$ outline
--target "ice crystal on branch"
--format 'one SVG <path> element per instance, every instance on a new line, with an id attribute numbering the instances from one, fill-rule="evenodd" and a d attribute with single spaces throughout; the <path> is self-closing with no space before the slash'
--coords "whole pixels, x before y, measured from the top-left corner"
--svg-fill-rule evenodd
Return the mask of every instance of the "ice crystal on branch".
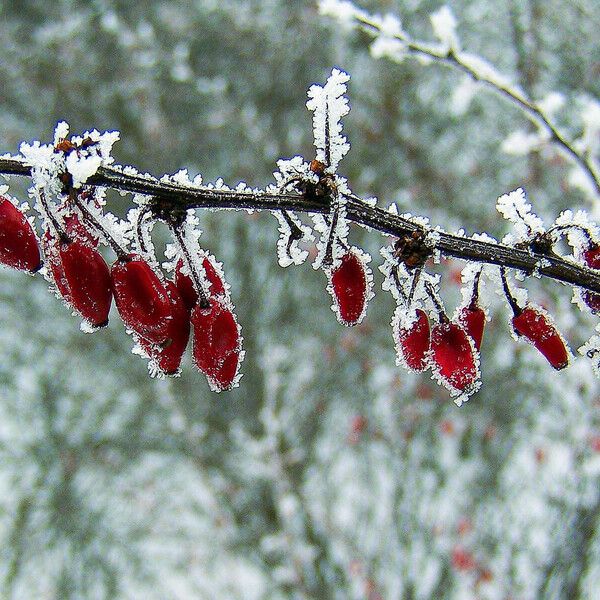
<path id="1" fill-rule="evenodd" d="M 309 99 L 306 104 L 307 108 L 313 112 L 313 121 L 314 143 L 317 152 L 316 159 L 324 163 L 328 172 L 335 172 L 340 161 L 347 153 L 350 147 L 342 131 L 341 118 L 349 113 L 348 100 L 345 95 L 347 88 L 346 84 L 349 79 L 349 75 L 337 69 L 333 69 L 325 85 L 321 86 L 316 84 L 312 85 L 308 91 Z"/>
<path id="2" fill-rule="evenodd" d="M 521 187 L 514 191 L 499 197 L 497 203 L 497 210 L 505 218 L 513 223 L 515 230 L 515 235 L 509 233 L 505 238 L 505 243 L 528 242 L 537 234 L 543 234 L 545 230 L 541 219 L 531 211 L 531 204 L 528 203 L 525 192 Z"/>

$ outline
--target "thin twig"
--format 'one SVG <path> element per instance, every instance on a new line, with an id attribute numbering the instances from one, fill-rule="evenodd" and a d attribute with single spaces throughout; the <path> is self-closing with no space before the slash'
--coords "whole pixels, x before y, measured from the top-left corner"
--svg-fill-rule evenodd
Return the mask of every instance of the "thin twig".
<path id="1" fill-rule="evenodd" d="M 600 196 L 600 172 L 592 157 L 578 150 L 574 142 L 559 130 L 557 125 L 551 121 L 539 106 L 518 88 L 500 82 L 491 75 L 478 70 L 469 61 L 468 54 L 411 39 L 405 32 L 401 31 L 390 37 L 402 43 L 402 51 L 419 56 L 426 57 L 440 64 L 460 71 L 466 74 L 476 81 L 481 82 L 516 106 L 532 121 L 546 130 L 550 136 L 550 140 L 562 148 L 564 152 L 586 172 L 592 180 L 596 195 Z M 360 28 L 372 35 L 378 35 L 382 33 L 378 23 L 364 12 L 356 14 L 352 17 Z"/>

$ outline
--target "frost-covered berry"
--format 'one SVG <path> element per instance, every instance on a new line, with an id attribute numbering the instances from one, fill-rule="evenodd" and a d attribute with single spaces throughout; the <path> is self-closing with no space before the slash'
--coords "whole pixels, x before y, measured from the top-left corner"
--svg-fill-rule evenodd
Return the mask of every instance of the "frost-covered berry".
<path id="1" fill-rule="evenodd" d="M 569 362 L 569 353 L 562 337 L 559 333 L 548 315 L 540 308 L 533 305 L 527 305 L 525 308 L 518 310 L 513 317 L 512 322 L 513 327 L 516 334 L 525 338 L 542 354 L 555 369 L 559 370 L 567 366 Z"/>
<path id="2" fill-rule="evenodd" d="M 592 244 L 588 249 L 584 251 L 582 255 L 584 262 L 589 268 L 596 269 L 600 269 L 600 245 Z M 592 311 L 594 313 L 600 312 L 600 294 L 587 290 L 583 291 L 583 300 Z"/>
<path id="3" fill-rule="evenodd" d="M 472 303 L 461 308 L 458 314 L 458 323 L 462 326 L 473 341 L 476 349 L 479 351 L 481 346 L 486 318 L 485 311 L 475 303 Z"/>
<path id="4" fill-rule="evenodd" d="M 173 375 L 177 373 L 189 339 L 190 327 L 190 314 L 175 284 L 168 280 L 165 285 L 171 303 L 172 311 L 167 330 L 167 337 L 163 343 L 155 344 L 143 338 L 138 339 L 140 345 L 153 362 L 155 367 L 166 375 Z"/>
<path id="5" fill-rule="evenodd" d="M 198 295 L 191 277 L 182 271 L 183 265 L 182 258 L 177 261 L 175 272 L 175 283 L 187 307 L 191 310 L 198 302 Z M 207 280 L 209 284 L 209 293 L 210 297 L 221 295 L 226 296 L 226 289 L 223 281 L 212 261 L 207 255 L 202 259 L 202 266 Z"/>
<path id="6" fill-rule="evenodd" d="M 89 244 L 87 240 L 73 239 L 62 239 L 46 230 L 43 239 L 43 243 L 46 256 L 57 289 L 65 301 L 86 321 L 94 327 L 102 327 L 108 325 L 108 317 L 112 300 L 112 289 L 109 269 L 103 257 L 94 246 Z"/>
<path id="7" fill-rule="evenodd" d="M 172 310 L 172 304 L 162 279 L 157 275 L 146 261 L 136 254 L 130 254 L 125 258 L 118 258 L 111 268 L 111 277 L 113 293 L 118 311 L 125 325 L 139 336 L 151 342 L 161 344 L 167 340 L 169 335 L 168 329 Z"/>
<path id="8" fill-rule="evenodd" d="M 431 335 L 431 356 L 434 373 L 441 383 L 452 390 L 465 391 L 476 383 L 479 374 L 478 365 L 478 357 L 472 341 L 464 329 L 459 325 L 450 321 L 441 321 L 432 328 Z"/>
<path id="9" fill-rule="evenodd" d="M 362 319 L 366 311 L 369 294 L 370 281 L 368 268 L 355 249 L 350 249 L 342 256 L 340 264 L 329 271 L 329 288 L 335 302 L 334 306 L 339 321 L 346 326 L 352 326 L 358 324 Z"/>
<path id="10" fill-rule="evenodd" d="M 24 214 L 6 197 L 0 195 L 0 263 L 19 270 L 34 272 L 38 271 L 42 265 L 39 247 L 35 232 Z"/>
<path id="11" fill-rule="evenodd" d="M 407 326 L 403 326 L 401 316 L 397 312 L 405 309 L 399 306 L 393 322 L 393 334 L 397 353 L 399 361 L 411 370 L 419 372 L 426 370 L 428 366 L 428 356 L 430 348 L 430 330 L 429 321 L 426 313 L 420 309 L 416 309 L 416 319 Z"/>
<path id="12" fill-rule="evenodd" d="M 221 391 L 229 389 L 235 385 L 242 355 L 240 329 L 228 301 L 220 295 L 210 300 L 210 306 L 206 309 L 197 304 L 192 312 L 191 319 L 193 331 L 193 356 L 196 367 L 206 375 L 212 391 Z"/>

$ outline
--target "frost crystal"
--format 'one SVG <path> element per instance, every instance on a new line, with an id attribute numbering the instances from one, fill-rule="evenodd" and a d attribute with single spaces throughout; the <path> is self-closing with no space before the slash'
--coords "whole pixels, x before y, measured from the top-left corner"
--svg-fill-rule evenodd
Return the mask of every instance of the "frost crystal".
<path id="1" fill-rule="evenodd" d="M 496 208 L 505 218 L 513 223 L 516 231 L 516 236 L 508 235 L 505 239 L 507 243 L 523 242 L 530 241 L 535 234 L 544 233 L 544 228 L 541 220 L 538 216 L 531 212 L 531 205 L 527 202 L 525 191 L 521 188 L 507 194 L 503 195 L 498 198 Z"/>
<path id="2" fill-rule="evenodd" d="M 334 68 L 325 85 L 326 86 L 312 85 L 308 91 L 309 99 L 306 104 L 307 108 L 313 112 L 313 122 L 314 142 L 317 153 L 316 158 L 325 164 L 330 172 L 335 172 L 340 161 L 348 151 L 350 146 L 342 132 L 341 118 L 349 113 L 348 99 L 344 96 L 347 89 L 346 82 L 350 79 L 346 73 Z"/>
<path id="3" fill-rule="evenodd" d="M 281 211 L 272 211 L 279 222 L 279 228 L 280 236 L 277 243 L 277 254 L 279 265 L 282 267 L 290 266 L 291 264 L 300 265 L 305 261 L 308 256 L 308 251 L 299 247 L 299 242 L 310 242 L 315 240 L 310 228 L 302 224 L 296 216 L 289 212 L 286 213 L 287 219 Z"/>
<path id="4" fill-rule="evenodd" d="M 431 14 L 430 19 L 435 35 L 448 49 L 457 50 L 459 49 L 459 42 L 456 30 L 457 22 L 451 10 L 448 6 L 444 5 L 437 11 Z"/>
<path id="5" fill-rule="evenodd" d="M 593 371 L 596 377 L 600 379 L 600 335 L 593 335 L 586 343 L 578 349 L 578 353 L 583 356 L 587 356 L 592 362 Z M 600 325 L 596 326 L 596 331 L 600 332 Z"/>

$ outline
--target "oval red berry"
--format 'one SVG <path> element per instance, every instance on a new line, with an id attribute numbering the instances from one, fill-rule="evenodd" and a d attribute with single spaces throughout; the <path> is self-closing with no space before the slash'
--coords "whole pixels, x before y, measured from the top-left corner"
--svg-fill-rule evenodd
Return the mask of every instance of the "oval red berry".
<path id="1" fill-rule="evenodd" d="M 432 364 L 436 374 L 442 383 L 453 389 L 460 391 L 465 391 L 477 381 L 478 375 L 477 356 L 472 342 L 464 329 L 455 323 L 451 322 L 440 322 L 431 331 L 431 342 Z"/>
<path id="2" fill-rule="evenodd" d="M 336 312 L 341 323 L 348 326 L 353 326 L 360 322 L 365 314 L 368 297 L 368 289 L 367 266 L 354 250 L 350 250 L 342 256 L 340 264 L 331 270 L 329 275 L 331 292 L 334 299 Z"/>
<path id="3" fill-rule="evenodd" d="M 111 278 L 113 293 L 118 311 L 125 325 L 140 336 L 154 343 L 163 344 L 168 338 L 168 328 L 172 310 L 170 299 L 165 286 L 160 277 L 153 270 L 147 262 L 137 255 L 132 254 L 126 259 L 118 259 L 113 265 L 111 271 Z"/>
<path id="4" fill-rule="evenodd" d="M 480 351 L 483 336 L 486 318 L 485 311 L 477 305 L 474 306 L 471 305 L 465 306 L 460 310 L 458 317 L 458 321 L 462 326 L 473 341 L 476 349 Z"/>
<path id="5" fill-rule="evenodd" d="M 0 263 L 19 270 L 34 272 L 38 271 L 42 266 L 40 251 L 36 235 L 31 225 L 24 214 L 6 197 L 0 195 Z"/>
<path id="6" fill-rule="evenodd" d="M 400 320 L 400 315 L 395 315 L 394 320 L 394 339 L 399 360 L 409 369 L 418 372 L 424 371 L 428 366 L 428 358 L 430 347 L 430 329 L 428 317 L 424 311 L 420 309 L 416 309 L 416 319 L 407 327 L 402 327 Z M 405 310 L 398 306 L 397 311 Z"/>
<path id="7" fill-rule="evenodd" d="M 518 315 L 513 317 L 512 322 L 515 332 L 519 335 L 527 339 L 548 361 L 555 369 L 559 370 L 567 366 L 569 362 L 569 354 L 566 345 L 558 331 L 550 320 L 549 316 L 544 313 L 542 309 L 528 304 Z"/>

